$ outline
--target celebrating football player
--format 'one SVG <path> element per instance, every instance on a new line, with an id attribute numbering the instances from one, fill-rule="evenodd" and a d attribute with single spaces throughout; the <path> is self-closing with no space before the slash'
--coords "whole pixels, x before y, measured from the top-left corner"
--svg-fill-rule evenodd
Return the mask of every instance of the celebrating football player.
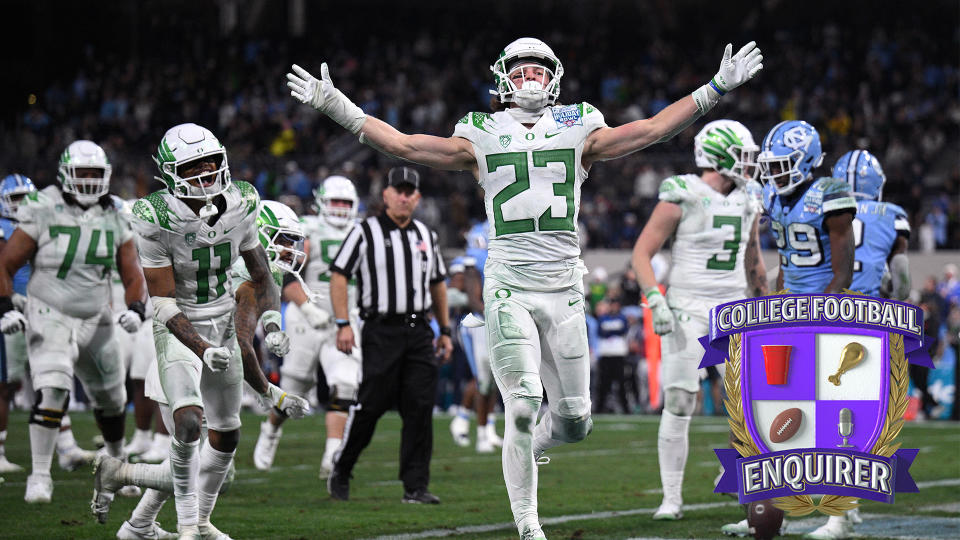
<path id="1" fill-rule="evenodd" d="M 591 430 L 588 357 L 582 283 L 584 270 L 576 231 L 581 186 L 594 162 L 622 157 L 673 136 L 711 109 L 724 94 L 751 79 L 762 68 L 760 51 L 752 41 L 734 54 L 728 44 L 718 73 L 711 81 L 659 112 L 656 116 L 614 128 L 608 127 L 599 111 L 588 103 L 557 105 L 564 68 L 549 46 L 535 38 L 520 38 L 507 46 L 492 65 L 500 111 L 493 114 L 471 112 L 456 124 L 452 137 L 404 134 L 382 121 L 366 114 L 334 86 L 325 63 L 319 80 L 297 65 L 287 77 L 293 97 L 316 108 L 373 147 L 400 158 L 444 170 L 471 170 L 485 192 L 486 208 L 491 227 L 484 288 L 485 316 L 493 373 L 505 403 L 506 424 L 503 453 L 503 469 L 514 518 L 522 539 L 545 538 L 538 517 L 536 497 L 536 461 L 551 446 L 583 440 Z M 549 412 L 536 422 L 544 391 L 550 396 Z M 542 358 L 535 358 L 535 342 L 540 342 Z"/>
<path id="2" fill-rule="evenodd" d="M 6 335 L 25 330 L 32 381 L 37 394 L 29 425 L 33 469 L 27 481 L 25 500 L 29 503 L 50 503 L 53 489 L 50 471 L 52 456 L 67 405 L 75 371 L 93 404 L 95 417 L 109 455 L 122 458 L 126 396 L 124 367 L 114 337 L 114 326 L 110 308 L 110 271 L 116 266 L 124 283 L 127 309 L 121 316 L 127 332 L 137 331 L 145 316 L 146 291 L 130 224 L 120 213 L 121 201 L 108 193 L 112 169 L 102 148 L 90 141 L 72 142 L 60 157 L 58 184 L 27 195 L 17 212 L 18 225 L 0 255 L 0 328 Z M 14 308 L 12 276 L 29 260 L 32 265 L 24 314 Z"/>
<path id="3" fill-rule="evenodd" d="M 689 445 L 688 438 L 689 424 L 696 405 L 702 370 L 697 369 L 703 353 L 698 339 L 708 333 L 708 312 L 715 305 L 741 299 L 747 291 L 752 297 L 767 294 L 766 272 L 759 248 L 758 224 L 761 211 L 760 186 L 755 180 L 757 147 L 749 130 L 737 121 L 717 120 L 706 125 L 694 138 L 694 156 L 701 175 L 687 174 L 668 178 L 661 184 L 658 203 L 636 242 L 633 254 L 633 266 L 652 312 L 654 332 L 662 336 L 662 383 L 664 390 L 664 405 L 658 433 L 658 452 L 663 495 L 662 504 L 654 515 L 654 520 L 676 520 L 682 518 L 682 483 Z M 650 261 L 667 239 L 672 237 L 670 287 L 665 298 L 661 293 Z"/>

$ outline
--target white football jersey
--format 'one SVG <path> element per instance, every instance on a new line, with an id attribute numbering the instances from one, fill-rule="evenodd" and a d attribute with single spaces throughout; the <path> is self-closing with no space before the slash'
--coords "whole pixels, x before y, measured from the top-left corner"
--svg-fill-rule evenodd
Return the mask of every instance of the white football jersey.
<path id="1" fill-rule="evenodd" d="M 254 187 L 245 182 L 236 181 L 222 194 L 226 201 L 226 206 L 212 226 L 198 216 L 182 201 L 166 191 L 158 191 L 136 202 L 133 208 L 133 225 L 140 238 L 139 242 L 141 263 L 146 268 L 174 267 L 177 305 L 190 321 L 214 318 L 233 311 L 235 304 L 229 270 L 241 252 L 255 249 L 259 244 L 256 223 L 259 197 Z"/>
<path id="2" fill-rule="evenodd" d="M 750 182 L 744 187 L 737 187 L 726 196 L 718 192 L 702 181 L 698 175 L 688 174 L 666 178 L 660 186 L 659 199 L 681 206 L 682 216 L 675 232 L 671 253 L 670 290 L 688 296 L 705 297 L 719 301 L 743 298 L 747 287 L 744 271 L 744 255 L 755 218 L 761 210 L 761 187 L 755 182 Z"/>
<path id="3" fill-rule="evenodd" d="M 302 277 L 317 301 L 318 306 L 332 313 L 332 307 L 330 297 L 330 266 L 337 254 L 341 245 L 353 226 L 352 222 L 348 227 L 338 228 L 330 224 L 321 216 L 311 216 L 302 216 L 301 220 L 305 236 L 309 240 L 310 246 L 306 265 L 301 273 Z M 348 306 L 356 306 L 356 293 L 355 280 L 351 277 L 348 287 Z"/>
<path id="4" fill-rule="evenodd" d="M 465 138 L 472 143 L 479 169 L 479 183 L 485 192 L 485 205 L 489 224 L 489 260 L 507 264 L 554 262 L 579 258 L 580 252 L 577 229 L 581 187 L 588 174 L 582 166 L 582 156 L 585 140 L 591 132 L 606 125 L 602 114 L 588 103 L 545 107 L 544 113 L 530 130 L 505 111 L 492 114 L 470 112 L 456 124 L 453 136 Z"/>
<path id="5" fill-rule="evenodd" d="M 110 280 L 111 272 L 116 266 L 116 255 L 120 246 L 134 237 L 129 222 L 120 213 L 121 201 L 115 198 L 113 207 L 105 208 L 97 204 L 85 209 L 77 205 L 66 203 L 58 186 L 49 186 L 41 191 L 27 194 L 18 210 L 19 228 L 36 242 L 37 250 L 32 261 L 33 269 L 27 288 L 27 294 L 34 297 L 72 317 L 88 318 L 96 315 L 111 302 Z"/>

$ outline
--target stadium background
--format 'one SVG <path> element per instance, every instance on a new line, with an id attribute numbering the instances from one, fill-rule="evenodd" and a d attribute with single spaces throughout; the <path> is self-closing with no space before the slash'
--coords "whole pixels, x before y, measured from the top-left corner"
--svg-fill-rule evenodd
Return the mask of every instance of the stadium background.
<path id="1" fill-rule="evenodd" d="M 27 174 L 41 187 L 55 181 L 57 155 L 75 138 L 89 138 L 103 145 L 114 166 L 112 190 L 129 199 L 160 188 L 150 157 L 165 129 L 191 120 L 211 128 L 227 147 L 233 178 L 253 182 L 265 198 L 277 198 L 309 213 L 310 190 L 331 173 L 344 173 L 356 182 L 368 211 L 376 211 L 386 170 L 397 163 L 371 151 L 330 121 L 289 98 L 283 75 L 293 61 L 317 72 L 321 61 L 329 61 L 334 82 L 363 108 L 405 131 L 447 135 L 467 110 L 488 110 L 489 66 L 504 44 L 523 34 L 547 40 L 565 64 L 561 102 L 589 101 L 600 109 L 611 126 L 649 116 L 695 88 L 714 72 L 723 44 L 757 40 L 767 60 L 761 76 L 722 101 L 710 118 L 732 117 L 749 126 L 758 142 L 772 125 L 784 119 L 803 118 L 818 127 L 827 153 L 824 169 L 849 148 L 868 148 L 878 156 L 888 176 L 884 199 L 901 204 L 911 216 L 915 301 L 925 297 L 940 308 L 943 354 L 932 377 L 943 404 L 952 401 L 960 310 L 960 284 L 942 273 L 943 264 L 960 260 L 960 183 L 960 19 L 957 2 L 699 2 L 690 0 L 565 2 L 553 1 L 459 3 L 360 1 L 350 3 L 252 0 L 146 0 L 134 2 L 8 0 L 2 4 L 8 28 L 0 37 L 5 84 L 0 85 L 0 170 Z M 692 139 L 701 121 L 671 141 L 618 161 L 596 164 L 584 190 L 580 221 L 588 264 L 610 268 L 604 293 L 617 291 L 627 252 L 656 202 L 658 181 L 673 173 L 692 172 Z M 463 246 L 462 231 L 483 214 L 482 197 L 469 174 L 422 170 L 424 198 L 418 216 L 438 230 L 451 256 Z M 960 477 L 956 427 L 945 431 L 917 431 L 948 463 L 947 480 Z M 501 484 L 492 483 L 492 509 L 505 510 Z M 22 508 L 12 491 L 4 490 L 4 508 Z M 440 446 L 441 459 L 457 460 L 457 449 Z M 655 439 L 655 425 L 639 421 L 641 432 Z M 656 486 L 655 465 L 648 461 L 647 483 Z M 703 523 L 685 533 L 696 537 L 710 530 Z M 952 450 L 936 450 L 937 436 L 953 444 Z M 11 448 L 21 419 L 11 418 Z M 253 430 L 248 430 L 240 452 L 249 451 Z M 309 447 L 294 459 L 313 461 Z M 609 441 L 613 447 L 629 443 L 629 438 Z M 488 478 L 500 478 L 495 466 L 489 467 Z M 16 522 L 32 523 L 27 511 Z M 445 423 L 439 423 L 438 438 L 445 436 Z M 78 480 L 78 494 L 90 487 Z"/>

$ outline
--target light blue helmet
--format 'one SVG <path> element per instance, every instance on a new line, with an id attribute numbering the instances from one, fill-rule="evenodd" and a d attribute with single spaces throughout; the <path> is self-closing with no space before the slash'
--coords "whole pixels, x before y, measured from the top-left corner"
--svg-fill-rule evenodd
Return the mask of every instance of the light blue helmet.
<path id="1" fill-rule="evenodd" d="M 824 157 L 818 132 L 812 125 L 804 121 L 791 120 L 779 123 L 764 138 L 758 158 L 761 180 L 772 183 L 778 194 L 783 195 L 791 193 L 801 184 L 812 178 L 814 169 L 822 164 Z"/>
<path id="2" fill-rule="evenodd" d="M 882 199 L 882 191 L 886 178 L 878 159 L 867 150 L 853 150 L 842 155 L 833 168 L 833 176 L 838 179 L 846 181 L 851 187 L 852 192 L 855 198 L 879 201 Z"/>
<path id="3" fill-rule="evenodd" d="M 15 219 L 18 207 L 24 196 L 29 193 L 37 191 L 35 186 L 29 177 L 19 174 L 10 174 L 4 178 L 0 184 L 0 216 L 10 219 Z"/>

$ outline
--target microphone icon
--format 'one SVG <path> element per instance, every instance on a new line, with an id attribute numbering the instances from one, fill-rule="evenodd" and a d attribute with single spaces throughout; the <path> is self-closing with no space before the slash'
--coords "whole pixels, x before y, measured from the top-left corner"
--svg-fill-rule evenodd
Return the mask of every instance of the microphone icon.
<path id="1" fill-rule="evenodd" d="M 838 432 L 842 439 L 842 443 L 836 446 L 843 448 L 855 447 L 854 445 L 848 444 L 848 439 L 852 432 L 853 427 L 852 416 L 852 411 L 848 408 L 842 408 L 839 412 Z"/>

